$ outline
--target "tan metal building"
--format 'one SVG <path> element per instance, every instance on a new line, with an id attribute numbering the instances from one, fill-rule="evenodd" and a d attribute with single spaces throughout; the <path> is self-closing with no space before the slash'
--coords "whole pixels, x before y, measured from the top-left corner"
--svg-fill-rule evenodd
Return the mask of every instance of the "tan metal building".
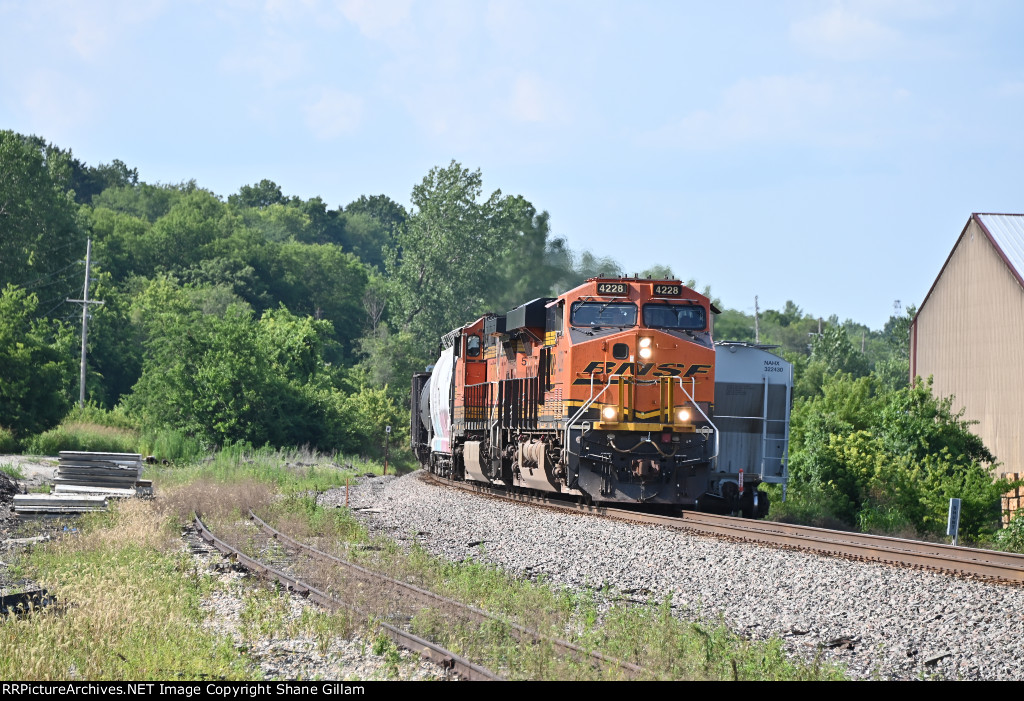
<path id="1" fill-rule="evenodd" d="M 1024 275 L 1024 214 L 972 214 L 911 324 L 910 376 L 933 377 L 936 396 L 954 395 L 953 410 L 963 409 L 965 419 L 979 422 L 973 428 L 1000 463 L 999 474 L 1024 472 Z"/>

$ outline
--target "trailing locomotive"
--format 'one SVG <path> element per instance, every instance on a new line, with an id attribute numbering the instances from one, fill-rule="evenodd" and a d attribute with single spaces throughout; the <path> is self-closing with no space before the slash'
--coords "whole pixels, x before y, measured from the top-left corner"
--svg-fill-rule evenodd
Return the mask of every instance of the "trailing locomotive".
<path id="1" fill-rule="evenodd" d="M 718 312 L 709 299 L 675 280 L 643 280 L 635 278 L 594 278 L 556 298 L 539 298 L 501 315 L 489 314 L 444 335 L 433 369 L 413 376 L 411 406 L 411 445 L 423 467 L 442 475 L 500 486 L 560 493 L 588 502 L 666 505 L 760 516 L 767 512 L 767 497 L 756 489 L 759 482 L 786 482 L 792 366 L 761 348 L 742 344 L 715 344 L 712 337 L 713 315 Z M 729 408 L 716 418 L 715 406 Z M 726 377 L 715 377 L 723 364 Z"/>

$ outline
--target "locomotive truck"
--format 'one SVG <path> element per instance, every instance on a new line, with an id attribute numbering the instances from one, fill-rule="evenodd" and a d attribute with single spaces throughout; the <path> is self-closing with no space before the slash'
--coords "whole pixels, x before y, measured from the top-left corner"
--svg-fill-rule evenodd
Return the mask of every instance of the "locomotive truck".
<path id="1" fill-rule="evenodd" d="M 709 299 L 676 280 L 596 277 L 557 297 L 534 299 L 502 315 L 490 313 L 443 335 L 435 365 L 412 377 L 410 445 L 423 467 L 448 478 L 480 482 L 502 488 L 560 493 L 587 503 L 660 505 L 757 516 L 766 515 L 769 503 L 760 483 L 787 483 L 789 417 L 793 385 L 791 365 L 759 345 L 713 342 L 713 317 L 719 312 Z"/>

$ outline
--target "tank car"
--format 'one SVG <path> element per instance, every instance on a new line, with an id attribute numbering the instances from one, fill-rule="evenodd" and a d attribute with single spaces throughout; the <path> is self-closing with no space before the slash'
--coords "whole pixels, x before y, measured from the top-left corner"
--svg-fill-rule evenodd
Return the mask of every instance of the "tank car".
<path id="1" fill-rule="evenodd" d="M 590 503 L 663 505 L 763 515 L 768 501 L 757 489 L 759 482 L 785 481 L 788 428 L 792 373 L 788 363 L 761 348 L 741 344 L 715 345 L 712 336 L 712 316 L 718 312 L 708 298 L 674 280 L 596 277 L 557 297 L 534 299 L 502 315 L 488 314 L 444 335 L 433 368 L 412 378 L 410 445 L 424 467 L 441 475 L 509 488 L 559 493 Z M 716 384 L 717 358 L 727 352 L 727 382 Z M 721 426 L 715 416 L 717 402 L 728 407 Z M 778 379 L 789 377 L 779 404 Z M 770 372 L 772 381 L 753 380 L 759 371 Z"/>

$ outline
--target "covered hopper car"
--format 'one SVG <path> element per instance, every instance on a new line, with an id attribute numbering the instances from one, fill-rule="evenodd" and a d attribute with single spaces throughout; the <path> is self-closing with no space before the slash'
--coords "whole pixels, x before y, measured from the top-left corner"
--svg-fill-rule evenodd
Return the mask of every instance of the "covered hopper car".
<path id="1" fill-rule="evenodd" d="M 792 368 L 786 361 L 755 345 L 713 342 L 713 316 L 718 312 L 709 299 L 675 280 L 594 278 L 558 297 L 535 299 L 502 315 L 488 314 L 442 336 L 438 358 L 430 370 L 413 376 L 411 403 L 411 446 L 422 466 L 441 475 L 509 488 L 561 493 L 589 503 L 662 505 L 759 516 L 767 513 L 768 501 L 759 483 L 786 483 Z"/>

